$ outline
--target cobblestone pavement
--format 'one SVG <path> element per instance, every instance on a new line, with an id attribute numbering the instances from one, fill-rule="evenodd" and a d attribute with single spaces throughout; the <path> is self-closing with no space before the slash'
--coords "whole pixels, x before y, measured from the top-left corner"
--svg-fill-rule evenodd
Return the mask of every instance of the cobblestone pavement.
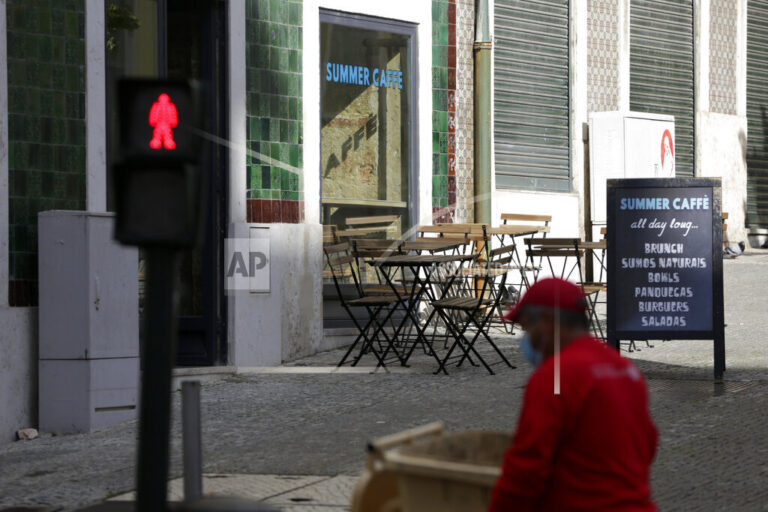
<path id="1" fill-rule="evenodd" d="M 517 369 L 495 366 L 495 377 L 476 367 L 450 368 L 450 376 L 433 375 L 434 364 L 420 353 L 411 368 L 389 373 L 330 373 L 327 368 L 341 358 L 338 350 L 296 362 L 281 371 L 230 375 L 203 384 L 204 471 L 209 474 L 230 475 L 234 487 L 240 477 L 257 487 L 288 475 L 307 475 L 314 482 L 348 489 L 353 479 L 334 480 L 328 477 L 357 475 L 363 466 L 366 440 L 439 419 L 450 429 L 514 429 L 523 387 L 530 372 L 517 350 L 516 336 L 495 337 Z M 653 349 L 638 343 L 640 350 L 629 354 L 649 378 L 652 413 L 662 436 L 652 475 L 654 494 L 661 510 L 701 510 L 768 511 L 768 427 L 768 358 L 766 316 L 768 309 L 768 253 L 749 253 L 725 264 L 727 373 L 725 383 L 717 388 L 712 381 L 712 341 L 653 341 Z M 129 422 L 89 434 L 43 437 L 0 446 L 0 506 L 40 504 L 65 509 L 114 497 L 132 490 L 136 424 Z M 322 503 L 289 501 L 293 492 L 281 491 L 268 495 L 288 509 L 305 512 Z M 173 424 L 172 477 L 180 477 L 180 426 Z M 179 417 L 178 393 L 174 393 L 174 419 Z M 343 509 L 342 505 L 329 502 L 323 510 Z M 481 352 L 495 361 L 487 346 Z"/>

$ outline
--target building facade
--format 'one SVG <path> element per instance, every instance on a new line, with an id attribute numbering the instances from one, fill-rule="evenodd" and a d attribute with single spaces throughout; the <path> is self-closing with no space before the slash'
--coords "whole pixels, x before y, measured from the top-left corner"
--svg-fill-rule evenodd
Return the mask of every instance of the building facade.
<path id="1" fill-rule="evenodd" d="M 13 430 L 37 424 L 38 310 L 37 213 L 50 210 L 110 211 L 115 198 L 109 169 L 116 156 L 116 80 L 123 76 L 195 79 L 205 85 L 205 169 L 208 179 L 204 244 L 183 258 L 180 298 L 179 365 L 271 366 L 343 343 L 323 329 L 333 324 L 332 301 L 323 280 L 323 225 L 343 225 L 351 218 L 377 215 L 394 219 L 389 229 L 406 236 L 419 224 L 475 221 L 475 122 L 492 123 L 492 223 L 497 224 L 502 213 L 551 213 L 553 235 L 590 236 L 588 119 L 591 113 L 620 110 L 675 116 L 675 168 L 677 176 L 715 176 L 723 178 L 723 210 L 729 212 L 728 239 L 744 242 L 749 227 L 768 227 L 768 151 L 765 141 L 768 57 L 762 50 L 768 35 L 768 9 L 758 0 L 398 0 L 366 2 L 347 0 L 239 0 L 223 1 L 137 0 L 63 0 L 59 2 L 0 1 L 0 161 L 0 362 L 0 437 L 10 440 Z M 269 285 L 260 291 L 231 293 L 225 289 L 226 241 L 233 238 L 270 241 Z M 474 53 L 476 10 L 488 9 L 492 36 L 492 112 L 474 113 Z M 144 270 L 139 258 L 137 280 Z"/>

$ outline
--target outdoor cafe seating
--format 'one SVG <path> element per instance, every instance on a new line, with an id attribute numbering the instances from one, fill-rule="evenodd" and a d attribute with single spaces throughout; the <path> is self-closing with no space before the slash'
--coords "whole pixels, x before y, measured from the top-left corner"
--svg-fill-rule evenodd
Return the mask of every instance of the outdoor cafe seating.
<path id="1" fill-rule="evenodd" d="M 494 339 L 496 332 L 510 332 L 511 327 L 500 321 L 501 313 L 518 299 L 532 283 L 548 274 L 577 282 L 587 298 L 590 326 L 596 337 L 605 338 L 598 310 L 606 290 L 606 240 L 586 241 L 576 238 L 549 238 L 552 216 L 504 213 L 498 226 L 476 223 L 459 223 L 416 226 L 411 237 L 394 237 L 392 231 L 398 216 L 359 217 L 347 219 L 347 226 L 324 226 L 325 277 L 334 283 L 341 304 L 357 330 L 356 338 L 337 365 L 356 365 L 368 355 L 377 368 L 395 364 L 407 366 L 418 349 L 434 366 L 434 373 L 449 373 L 450 369 L 464 365 L 481 366 L 492 375 L 496 365 L 514 368 L 504 350 Z"/>

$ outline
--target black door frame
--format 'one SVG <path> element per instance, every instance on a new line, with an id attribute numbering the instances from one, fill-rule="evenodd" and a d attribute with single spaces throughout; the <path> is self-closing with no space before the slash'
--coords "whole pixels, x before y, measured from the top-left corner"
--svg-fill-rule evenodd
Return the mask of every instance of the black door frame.
<path id="1" fill-rule="evenodd" d="M 227 363 L 227 298 L 225 294 L 222 267 L 224 259 L 224 239 L 227 233 L 228 217 L 228 151 L 226 147 L 211 141 L 201 141 L 202 156 L 200 167 L 205 176 L 206 204 L 201 251 L 202 277 L 202 316 L 180 316 L 178 322 L 179 331 L 176 366 L 209 366 Z M 204 97 L 202 117 L 205 131 L 226 140 L 228 136 L 229 103 L 227 94 L 228 80 L 227 53 L 228 49 L 227 6 L 225 0 L 201 1 L 188 1 L 191 9 L 204 7 L 206 11 L 202 23 L 201 88 Z M 166 77 L 168 68 L 168 0 L 158 0 L 158 64 L 160 77 Z M 183 351 L 184 347 L 199 342 L 202 333 L 202 351 Z"/>

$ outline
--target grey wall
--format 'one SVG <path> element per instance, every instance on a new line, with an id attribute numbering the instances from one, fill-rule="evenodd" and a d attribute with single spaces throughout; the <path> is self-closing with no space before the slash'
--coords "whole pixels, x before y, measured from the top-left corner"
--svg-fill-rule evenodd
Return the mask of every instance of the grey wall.
<path id="1" fill-rule="evenodd" d="M 38 319 L 37 308 L 10 308 L 3 305 L 0 309 L 0 369 L 0 443 L 15 440 L 15 431 L 22 428 L 37 426 L 37 396 L 38 390 L 37 365 L 37 325 Z"/>

